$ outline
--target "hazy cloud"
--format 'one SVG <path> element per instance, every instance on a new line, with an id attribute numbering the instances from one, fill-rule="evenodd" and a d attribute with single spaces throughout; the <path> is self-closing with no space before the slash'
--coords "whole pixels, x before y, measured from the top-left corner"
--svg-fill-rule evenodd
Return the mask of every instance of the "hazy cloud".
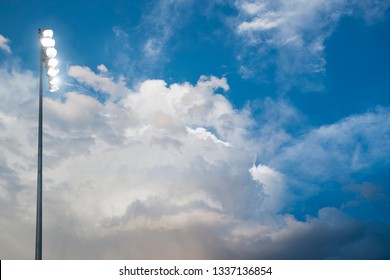
<path id="1" fill-rule="evenodd" d="M 236 6 L 239 11 L 235 27 L 236 32 L 243 42 L 244 46 L 239 56 L 243 69 L 248 69 L 241 74 L 248 78 L 260 75 L 261 79 L 271 79 L 266 72 L 271 70 L 273 65 L 278 66 L 274 76 L 285 85 L 296 79 L 293 77 L 300 77 L 299 83 L 309 89 L 319 89 L 321 83 L 312 78 L 319 77 L 326 69 L 326 61 L 324 57 L 325 41 L 333 32 L 340 18 L 346 15 L 366 18 L 367 22 L 372 22 L 382 18 L 385 12 L 390 6 L 390 1 L 369 1 L 323 0 L 290 0 L 286 1 L 254 0 L 241 0 L 236 2 Z M 264 56 L 274 59 L 265 61 Z M 301 74 L 306 75 L 303 79 Z M 249 73 L 256 73 L 254 76 Z"/>
<path id="2" fill-rule="evenodd" d="M 71 66 L 68 71 L 68 75 L 76 79 L 81 83 L 86 85 L 94 89 L 95 91 L 110 94 L 112 98 L 117 99 L 121 96 L 127 94 L 128 90 L 125 85 L 125 81 L 123 77 L 121 77 L 118 83 L 115 83 L 112 78 L 105 75 L 107 72 L 107 68 L 103 65 L 99 65 L 97 69 L 101 72 L 98 74 L 94 73 L 91 69 L 87 67 L 75 66 Z"/>
<path id="3" fill-rule="evenodd" d="M 161 57 L 161 56 L 165 50 L 165 46 L 171 38 L 176 30 L 182 26 L 191 12 L 191 8 L 193 4 L 194 0 L 172 0 L 166 1 L 160 0 L 155 2 L 149 14 L 143 20 L 142 24 L 147 30 L 148 35 L 143 49 L 147 58 L 154 60 Z"/>
<path id="4" fill-rule="evenodd" d="M 0 33 L 0 49 L 1 49 L 7 53 L 11 54 L 12 53 L 11 49 L 9 45 L 10 44 L 10 40 L 2 35 Z"/>
<path id="5" fill-rule="evenodd" d="M 136 83 L 150 76 L 150 73 L 161 70 L 161 67 L 169 61 L 172 49 L 171 45 L 172 39 L 176 34 L 187 22 L 192 12 L 193 0 L 158 0 L 145 5 L 146 10 L 139 22 L 134 26 L 115 26 L 113 30 L 115 37 L 110 54 L 112 55 L 115 66 L 122 72 L 127 72 L 129 79 L 134 79 Z M 176 45 L 180 40 L 174 42 Z"/>
<path id="6" fill-rule="evenodd" d="M 380 162 L 386 161 L 387 156 L 390 152 L 390 141 L 389 137 L 390 129 L 390 124 L 386 121 L 390 116 L 390 112 L 388 108 L 379 108 L 375 111 L 359 115 L 350 116 L 331 125 L 324 125 L 310 131 L 299 139 L 295 139 L 292 144 L 284 148 L 279 157 L 274 158 L 274 162 L 284 166 L 293 166 L 297 173 L 301 173 L 319 180 L 325 180 L 335 176 L 341 176 L 347 172 L 362 170 Z"/>

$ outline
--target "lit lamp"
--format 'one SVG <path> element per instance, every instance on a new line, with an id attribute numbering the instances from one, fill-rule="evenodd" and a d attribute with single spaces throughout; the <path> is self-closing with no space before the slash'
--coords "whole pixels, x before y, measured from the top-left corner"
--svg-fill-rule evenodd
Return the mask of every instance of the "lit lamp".
<path id="1" fill-rule="evenodd" d="M 42 104 L 42 75 L 43 65 L 45 65 L 47 72 L 46 72 L 48 80 L 48 88 L 50 92 L 56 92 L 59 88 L 58 84 L 59 80 L 57 76 L 59 72 L 58 65 L 58 60 L 56 59 L 57 51 L 55 48 L 55 41 L 53 38 L 54 32 L 50 29 L 39 29 L 38 31 L 40 43 L 40 69 L 39 92 L 39 114 L 38 137 L 38 157 L 37 180 L 37 201 L 36 224 L 36 236 L 35 259 L 40 261 L 42 258 L 42 152 L 43 148 L 42 141 L 42 124 L 43 120 L 42 115 L 43 115 Z"/>
<path id="2" fill-rule="evenodd" d="M 54 92 L 59 89 L 58 82 L 58 78 L 55 77 L 59 74 L 59 70 L 57 66 L 59 62 L 56 58 L 57 52 L 55 48 L 55 41 L 53 38 L 53 31 L 50 29 L 46 29 L 44 30 L 39 30 L 40 41 L 41 45 L 41 64 L 44 63 L 46 67 L 49 85 L 49 91 Z"/>

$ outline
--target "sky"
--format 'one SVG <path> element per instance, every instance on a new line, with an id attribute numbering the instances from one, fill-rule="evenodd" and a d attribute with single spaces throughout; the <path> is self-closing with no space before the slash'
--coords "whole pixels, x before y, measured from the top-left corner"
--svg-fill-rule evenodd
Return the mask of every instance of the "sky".
<path id="1" fill-rule="evenodd" d="M 37 156 L 39 51 L 38 28 L 53 28 L 60 64 L 60 90 L 49 94 L 44 76 L 43 181 L 43 259 L 390 259 L 390 0 L 220 0 L 74 1 L 0 0 L 0 259 L 34 259 Z"/>

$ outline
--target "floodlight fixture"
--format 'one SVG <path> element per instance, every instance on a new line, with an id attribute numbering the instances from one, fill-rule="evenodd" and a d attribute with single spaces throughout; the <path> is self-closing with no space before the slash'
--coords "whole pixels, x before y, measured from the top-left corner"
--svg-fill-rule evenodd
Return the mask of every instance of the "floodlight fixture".
<path id="1" fill-rule="evenodd" d="M 58 76 L 55 75 L 53 76 L 48 75 L 49 90 L 50 92 L 54 92 L 58 90 L 59 88 L 58 83 L 59 85 L 59 80 Z M 58 68 L 57 69 L 59 72 Z"/>
<path id="2" fill-rule="evenodd" d="M 59 80 L 58 76 L 53 76 L 55 77 L 48 76 L 49 84 L 50 85 L 59 84 Z"/>
<path id="3" fill-rule="evenodd" d="M 49 29 L 45 29 L 41 31 L 41 36 L 44 38 L 52 38 L 54 34 L 53 30 Z"/>
<path id="4" fill-rule="evenodd" d="M 47 75 L 51 77 L 52 77 L 56 76 L 59 72 L 59 69 L 56 67 L 49 67 L 47 71 Z"/>
<path id="5" fill-rule="evenodd" d="M 57 76 L 59 72 L 58 63 L 60 62 L 55 58 L 57 54 L 57 50 L 54 48 L 55 44 L 55 40 L 53 38 L 54 32 L 50 29 L 39 29 L 38 31 L 40 43 L 40 67 L 39 90 L 39 101 L 38 146 L 37 182 L 37 193 L 36 228 L 35 258 L 35 260 L 42 260 L 42 180 L 43 166 L 42 162 L 43 146 L 43 93 L 42 79 L 43 65 L 45 65 L 47 72 L 48 87 L 49 92 L 56 92 L 59 88 L 58 84 L 59 80 Z"/>
<path id="6" fill-rule="evenodd" d="M 47 63 L 48 67 L 57 67 L 58 63 L 59 63 L 58 59 L 54 58 L 49 58 L 51 59 L 48 59 Z"/>
<path id="7" fill-rule="evenodd" d="M 49 47 L 45 49 L 47 50 L 45 51 L 47 58 L 55 58 L 57 54 L 57 50 L 53 47 Z"/>
<path id="8" fill-rule="evenodd" d="M 49 84 L 49 90 L 50 92 L 54 92 L 58 90 L 59 90 L 59 86 L 56 84 Z"/>
<path id="9" fill-rule="evenodd" d="M 42 46 L 46 48 L 50 47 L 54 47 L 55 45 L 55 40 L 53 38 L 49 38 L 45 37 L 40 40 Z"/>

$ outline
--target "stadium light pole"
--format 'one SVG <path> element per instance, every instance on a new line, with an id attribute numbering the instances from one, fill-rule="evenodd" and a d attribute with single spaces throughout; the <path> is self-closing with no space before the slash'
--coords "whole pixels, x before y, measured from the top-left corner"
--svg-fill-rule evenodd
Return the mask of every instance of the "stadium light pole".
<path id="1" fill-rule="evenodd" d="M 58 60 L 56 59 L 57 51 L 54 47 L 56 42 L 53 38 L 53 31 L 50 29 L 38 29 L 38 33 L 40 42 L 40 66 L 39 89 L 39 113 L 38 136 L 38 155 L 37 178 L 37 198 L 36 221 L 36 233 L 35 256 L 36 260 L 42 260 L 42 155 L 43 147 L 42 142 L 43 126 L 42 128 L 43 120 L 43 110 L 42 106 L 43 100 L 42 94 L 43 88 L 42 83 L 43 77 L 43 65 L 47 66 L 46 67 L 49 86 L 49 92 L 56 92 L 59 88 L 57 74 L 59 73 L 59 69 L 57 68 Z"/>

